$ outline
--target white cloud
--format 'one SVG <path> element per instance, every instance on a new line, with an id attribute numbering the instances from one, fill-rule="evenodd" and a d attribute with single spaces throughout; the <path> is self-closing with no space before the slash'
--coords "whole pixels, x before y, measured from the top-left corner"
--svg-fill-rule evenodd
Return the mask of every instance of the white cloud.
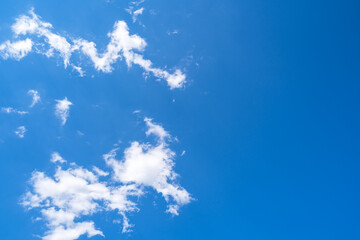
<path id="1" fill-rule="evenodd" d="M 81 67 L 77 66 L 76 66 L 72 64 L 73 69 L 78 72 L 80 77 L 84 77 L 85 76 L 85 72 L 83 71 Z"/>
<path id="2" fill-rule="evenodd" d="M 69 60 L 71 56 L 72 51 L 72 47 L 70 43 L 66 39 L 66 38 L 56 34 L 52 32 L 52 25 L 49 23 L 41 21 L 41 18 L 35 14 L 33 8 L 29 12 L 29 16 L 23 15 L 16 19 L 15 23 L 12 27 L 13 32 L 18 36 L 21 35 L 27 35 L 29 34 L 36 35 L 39 37 L 44 37 L 45 41 L 49 46 L 49 48 L 45 54 L 51 57 L 56 50 L 64 60 L 65 69 L 69 63 Z"/>
<path id="3" fill-rule="evenodd" d="M 94 165 L 93 170 L 98 176 L 108 176 L 109 174 L 109 173 L 102 170 L 95 166 Z"/>
<path id="4" fill-rule="evenodd" d="M 140 15 L 143 13 L 144 9 L 143 6 L 142 8 L 135 10 L 134 13 L 135 16 Z"/>
<path id="5" fill-rule="evenodd" d="M 180 206 L 189 203 L 192 199 L 189 193 L 183 188 L 175 183 L 175 181 L 178 175 L 173 171 L 175 154 L 168 146 L 166 139 L 170 138 L 170 134 L 161 126 L 154 123 L 148 118 L 144 118 L 148 128 L 146 134 L 148 135 L 153 134 L 159 138 L 158 144 L 154 145 L 146 143 L 142 144 L 136 141 L 131 143 L 131 146 L 124 151 L 124 156 L 123 160 L 116 160 L 116 156 L 117 148 L 104 155 L 105 162 L 113 169 L 114 172 L 113 179 L 122 183 L 133 183 L 154 188 L 155 190 L 163 195 L 166 201 L 170 203 L 167 211 L 173 214 L 177 215 Z"/>
<path id="6" fill-rule="evenodd" d="M 129 232 L 133 226 L 129 221 L 127 213 L 138 211 L 136 200 L 146 193 L 142 190 L 146 187 L 150 187 L 162 194 L 168 203 L 167 213 L 178 215 L 179 208 L 191 201 L 190 194 L 175 182 L 177 175 L 173 170 L 175 154 L 171 150 L 164 139 L 154 145 L 136 142 L 132 142 L 130 146 L 124 152 L 123 160 L 115 160 L 117 148 L 104 155 L 105 161 L 112 171 L 111 175 L 95 166 L 92 172 L 73 163 L 66 169 L 58 166 L 53 178 L 43 172 L 35 171 L 30 181 L 30 190 L 23 196 L 21 204 L 29 209 L 38 208 L 40 211 L 48 229 L 42 239 L 49 240 L 73 240 L 85 235 L 89 237 L 98 235 L 104 236 L 103 232 L 97 228 L 91 218 L 93 214 L 106 211 L 116 211 L 122 219 L 122 232 Z M 51 158 L 54 163 L 62 162 L 59 153 L 53 153 Z M 148 120 L 154 125 L 148 125 L 148 128 L 156 128 L 155 124 Z M 158 130 L 150 133 L 158 135 Z M 120 222 L 116 218 L 113 223 Z"/>
<path id="7" fill-rule="evenodd" d="M 20 138 L 24 138 L 25 134 L 25 132 L 28 130 L 24 127 L 26 126 L 19 126 L 15 132 L 16 135 Z"/>
<path id="8" fill-rule="evenodd" d="M 86 135 L 82 132 L 78 130 L 76 131 L 79 136 L 83 136 Z"/>
<path id="9" fill-rule="evenodd" d="M 140 0 L 138 1 L 134 1 L 130 2 L 130 5 L 133 5 L 138 6 L 146 1 L 144 0 Z"/>
<path id="10" fill-rule="evenodd" d="M 141 112 L 141 110 L 135 110 L 134 109 L 133 114 L 137 114 Z"/>
<path id="11" fill-rule="evenodd" d="M 21 115 L 29 114 L 28 113 L 27 111 L 22 111 L 15 109 L 11 107 L 2 107 L 1 110 L 4 113 L 10 114 L 13 113 Z"/>
<path id="12" fill-rule="evenodd" d="M 35 52 L 45 54 L 48 58 L 57 54 L 63 59 L 65 68 L 70 64 L 74 70 L 78 72 L 80 76 L 84 76 L 84 70 L 77 64 L 71 63 L 71 57 L 74 52 L 83 54 L 90 58 L 96 70 L 108 73 L 113 70 L 112 65 L 120 59 L 124 58 L 129 68 L 133 64 L 138 65 L 148 73 L 152 73 L 157 78 L 166 80 L 171 89 L 183 87 L 186 80 L 186 76 L 181 70 L 177 69 L 172 73 L 162 69 L 154 67 L 150 60 L 144 59 L 143 55 L 135 52 L 143 52 L 146 46 L 146 41 L 136 34 L 130 35 L 128 25 L 123 21 L 119 21 L 115 22 L 113 31 L 108 34 L 110 38 L 110 42 L 107 46 L 105 52 L 99 54 L 94 42 L 89 41 L 79 38 L 69 42 L 65 37 L 53 32 L 53 28 L 51 24 L 43 21 L 32 9 L 28 15 L 23 15 L 16 19 L 12 29 L 16 37 L 32 35 L 36 37 L 34 46 L 36 46 Z M 0 54 L 5 58 L 10 58 L 20 59 L 30 52 L 33 44 L 32 40 L 28 38 L 25 40 L 14 43 L 6 42 L 0 45 Z M 141 8 L 133 12 L 135 16 L 140 15 L 145 9 Z"/>
<path id="13" fill-rule="evenodd" d="M 58 225 L 48 232 L 46 236 L 43 237 L 44 240 L 70 240 L 77 239 L 82 235 L 87 234 L 88 238 L 95 236 L 95 235 L 99 235 L 103 236 L 102 232 L 94 228 L 94 223 L 92 222 L 82 222 L 80 223 L 72 223 L 68 226 Z"/>
<path id="14" fill-rule="evenodd" d="M 175 35 L 179 34 L 179 31 L 176 29 L 172 31 L 168 31 L 167 34 L 170 35 Z"/>
<path id="15" fill-rule="evenodd" d="M 51 154 L 51 158 L 50 161 L 54 163 L 58 163 L 56 162 L 62 163 L 66 163 L 67 161 L 62 158 L 58 152 L 54 152 Z"/>
<path id="16" fill-rule="evenodd" d="M 140 196 L 143 192 L 134 185 L 114 186 L 107 186 L 107 184 L 99 181 L 98 177 L 93 173 L 81 167 L 77 166 L 64 170 L 59 166 L 53 178 L 42 172 L 34 172 L 30 182 L 32 189 L 23 196 L 22 204 L 29 209 L 36 208 L 40 208 L 49 229 L 43 238 L 49 240 L 71 240 L 76 239 L 85 233 L 89 237 L 97 235 L 104 236 L 100 230 L 96 229 L 93 221 L 81 221 L 80 218 L 84 216 L 90 216 L 96 212 L 108 210 L 116 210 L 122 217 L 127 212 L 137 211 L 136 204 L 127 199 L 132 196 Z"/>
<path id="17" fill-rule="evenodd" d="M 107 47 L 105 52 L 102 54 L 98 54 L 95 43 L 86 41 L 88 40 L 78 39 L 74 41 L 74 45 L 76 49 L 79 49 L 92 60 L 96 69 L 105 72 L 111 72 L 112 70 L 111 65 L 117 61 L 117 59 L 121 57 L 120 52 L 132 52 L 132 50 L 142 50 L 146 47 L 146 42 L 142 38 L 137 35 L 130 35 L 129 30 L 127 24 L 123 21 L 117 21 L 114 25 L 114 31 L 108 34 L 110 38 L 110 42 Z M 123 54 L 127 62 L 128 62 L 127 57 Z"/>
<path id="18" fill-rule="evenodd" d="M 56 100 L 57 103 L 55 107 L 55 115 L 61 120 L 61 124 L 64 125 L 65 125 L 66 122 L 68 117 L 69 117 L 69 109 L 72 104 L 66 97 L 62 100 Z"/>
<path id="19" fill-rule="evenodd" d="M 31 97 L 32 95 L 32 102 L 30 106 L 31 107 L 35 106 L 41 99 L 39 94 L 38 91 L 34 90 L 29 90 L 28 93 Z"/>
<path id="20" fill-rule="evenodd" d="M 126 10 L 132 17 L 133 22 L 135 23 L 137 21 L 137 17 L 142 14 L 143 14 L 143 11 L 146 10 L 142 7 L 136 10 L 134 10 L 134 6 L 129 6 L 128 10 L 127 8 Z"/>
<path id="21" fill-rule="evenodd" d="M 147 132 L 146 130 L 146 135 L 148 136 L 151 134 L 153 134 L 159 138 L 161 142 L 164 142 L 165 139 L 170 137 L 170 134 L 161 126 L 152 122 L 152 119 L 145 117 L 145 119 L 144 120 L 148 128 Z"/>
<path id="22" fill-rule="evenodd" d="M 0 45 L 0 53 L 1 57 L 5 59 L 12 58 L 18 60 L 22 59 L 24 57 L 32 50 L 33 42 L 28 38 L 26 39 L 13 42 L 7 41 Z"/>

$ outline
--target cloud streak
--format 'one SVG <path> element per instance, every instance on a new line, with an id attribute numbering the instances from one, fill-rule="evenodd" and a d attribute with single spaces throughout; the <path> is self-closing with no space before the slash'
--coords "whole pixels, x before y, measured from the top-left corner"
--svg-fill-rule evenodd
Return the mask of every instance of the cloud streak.
<path id="1" fill-rule="evenodd" d="M 14 113 L 16 114 L 23 115 L 30 113 L 26 111 L 21 111 L 13 108 L 11 107 L 2 107 L 1 110 L 3 113 L 9 114 Z"/>
<path id="2" fill-rule="evenodd" d="M 81 38 L 75 38 L 70 40 L 54 32 L 53 27 L 50 23 L 42 21 L 40 17 L 34 13 L 33 8 L 28 15 L 23 15 L 19 16 L 11 27 L 17 41 L 12 43 L 8 41 L 0 45 L 0 54 L 4 59 L 11 58 L 19 60 L 26 56 L 33 48 L 36 53 L 40 53 L 48 57 L 51 57 L 56 55 L 60 56 L 63 60 L 65 68 L 70 65 L 83 77 L 84 71 L 79 65 L 72 62 L 71 57 L 73 54 L 78 53 L 87 56 L 91 61 L 97 71 L 108 73 L 113 71 L 113 64 L 119 60 L 124 58 L 129 68 L 134 64 L 140 66 L 146 73 L 151 73 L 157 78 L 166 80 L 168 86 L 172 89 L 183 87 L 186 81 L 186 75 L 179 69 L 175 69 L 172 74 L 166 70 L 160 68 L 154 67 L 152 62 L 144 57 L 141 53 L 144 51 L 147 44 L 145 40 L 136 34 L 131 35 L 125 21 L 118 21 L 114 23 L 113 31 L 108 34 L 110 41 L 103 53 L 98 53 L 95 43 Z M 139 9 L 135 12 L 138 16 L 143 10 Z M 27 36 L 26 40 L 17 40 L 23 36 Z"/>

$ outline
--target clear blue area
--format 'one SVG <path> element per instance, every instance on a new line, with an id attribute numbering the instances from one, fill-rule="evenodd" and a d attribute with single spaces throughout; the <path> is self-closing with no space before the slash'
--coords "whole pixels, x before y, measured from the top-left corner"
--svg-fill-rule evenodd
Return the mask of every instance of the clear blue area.
<path id="1" fill-rule="evenodd" d="M 29 89 L 37 89 L 42 96 L 42 104 L 36 105 L 28 116 L 0 114 L 0 240 L 35 239 L 46 230 L 45 225 L 34 221 L 35 211 L 26 212 L 18 203 L 21 196 L 27 189 L 27 182 L 34 170 L 53 172 L 53 165 L 49 160 L 51 151 L 59 151 L 64 158 L 86 167 L 103 166 L 102 154 L 107 153 L 118 140 L 122 141 L 120 146 L 123 150 L 134 140 L 146 140 L 142 118 L 148 115 L 180 140 L 172 145 L 177 154 L 175 171 L 181 175 L 180 182 L 197 200 L 181 208 L 179 217 L 172 217 L 165 213 L 165 202 L 159 195 L 149 194 L 139 202 L 141 211 L 129 216 L 131 222 L 135 224 L 134 232 L 122 235 L 120 226 L 112 224 L 112 214 L 101 214 L 94 216 L 95 222 L 104 232 L 107 239 L 245 239 L 273 240 L 306 239 L 360 239 L 360 193 L 360 142 L 359 137 L 360 110 L 360 32 L 360 1 L 289 1 L 191 0 L 173 1 L 147 0 L 143 5 L 146 10 L 139 18 L 146 28 L 132 22 L 131 17 L 124 9 L 128 7 L 128 1 L 83 0 L 39 1 L 9 0 L 0 2 L 0 43 L 12 38 L 11 25 L 16 17 L 27 12 L 32 7 L 46 21 L 51 22 L 57 32 L 94 41 L 103 50 L 109 41 L 107 35 L 116 20 L 124 20 L 129 24 L 131 34 L 137 34 L 146 39 L 148 45 L 144 54 L 157 66 L 179 67 L 186 70 L 188 81 L 185 89 L 171 91 L 164 82 L 158 82 L 152 77 L 146 80 L 142 76 L 142 71 L 137 65 L 129 69 L 123 61 L 115 64 L 115 70 L 109 74 L 99 73 L 89 67 L 89 75 L 81 79 L 72 69 L 64 69 L 61 59 L 50 58 L 32 53 L 20 61 L 0 59 L 0 105 L 26 110 L 32 99 L 26 94 Z M 54 100 L 66 97 L 75 104 L 70 108 L 70 118 L 63 128 L 54 115 Z M 13 132 L 19 125 L 25 125 L 28 130 L 24 139 L 19 139 Z M 166 34 L 175 29 L 180 32 L 176 35 Z M 140 116 L 132 113 L 136 109 L 142 110 Z M 181 151 L 186 149 L 186 154 L 180 158 Z M 86 134 L 82 136 L 77 135 L 78 130 Z"/>

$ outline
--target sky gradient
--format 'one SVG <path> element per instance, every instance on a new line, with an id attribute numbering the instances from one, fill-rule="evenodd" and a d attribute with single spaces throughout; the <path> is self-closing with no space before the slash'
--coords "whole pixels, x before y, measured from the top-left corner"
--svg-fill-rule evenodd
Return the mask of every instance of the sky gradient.
<path id="1" fill-rule="evenodd" d="M 124 218 L 114 210 L 108 210 L 107 202 L 114 201 L 110 196 L 99 199 L 99 211 L 77 218 L 75 222 L 94 221 L 96 230 L 101 230 L 105 237 L 81 235 L 78 239 L 262 239 L 359 239 L 360 209 L 359 145 L 360 35 L 359 3 L 355 1 L 211 1 L 195 0 L 171 1 L 149 0 L 136 4 L 129 1 L 102 0 L 86 1 L 31 1 L 15 0 L 0 2 L 0 47 L 0 107 L 0 188 L 2 195 L 0 202 L 0 239 L 37 239 L 46 235 L 51 228 L 37 206 L 31 209 L 24 205 L 24 195 L 35 192 L 32 176 L 40 171 L 53 178 L 59 165 L 65 171 L 71 169 L 87 169 L 99 177 L 92 183 L 102 183 L 109 193 L 119 186 L 136 186 L 139 196 L 129 196 L 139 210 L 125 211 L 132 231 L 123 233 Z M 52 56 L 45 54 L 53 48 L 43 35 L 29 33 L 16 37 L 12 27 L 20 16 L 28 16 L 32 7 L 41 20 L 52 24 L 51 32 L 65 38 L 74 48 L 68 66 L 64 68 L 64 57 L 55 49 Z M 116 59 L 108 65 L 96 65 L 97 61 L 78 39 L 95 43 L 98 54 L 105 53 L 117 21 L 125 22 L 131 34 L 143 39 L 130 47 L 122 47 Z M 32 49 L 23 55 L 11 55 L 17 47 L 7 44 L 28 38 L 33 42 Z M 156 150 L 158 154 L 134 157 L 123 153 L 127 151 L 133 153 L 141 147 L 142 151 Z M 152 68 L 137 60 L 132 53 L 140 54 L 143 60 L 151 60 Z M 104 157 L 114 149 L 118 149 L 114 162 Z M 155 179 L 151 174 L 159 170 L 166 180 Z M 173 205 L 179 206 L 178 215 L 166 211 Z M 173 185 L 179 190 L 170 192 L 168 202 L 164 194 Z M 96 173 L 94 166 L 109 174 Z M 147 166 L 147 160 L 159 164 Z M 147 174 L 137 175 L 139 169 Z M 34 102 L 37 93 L 41 99 Z M 81 66 L 82 74 L 75 67 Z"/>

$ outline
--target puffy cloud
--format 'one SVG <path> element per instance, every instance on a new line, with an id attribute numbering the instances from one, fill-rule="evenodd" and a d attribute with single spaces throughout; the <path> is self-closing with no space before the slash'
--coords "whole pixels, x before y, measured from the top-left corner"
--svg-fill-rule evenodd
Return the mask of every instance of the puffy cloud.
<path id="1" fill-rule="evenodd" d="M 69 65 L 82 76 L 84 76 L 84 70 L 77 64 L 71 63 L 71 56 L 76 52 L 84 55 L 90 58 L 96 70 L 108 73 L 113 70 L 112 65 L 119 59 L 124 58 L 129 68 L 133 64 L 138 65 L 148 73 L 152 73 L 157 78 L 166 80 L 170 89 L 179 88 L 183 87 L 186 80 L 186 76 L 181 70 L 177 69 L 172 73 L 162 69 L 154 67 L 151 61 L 143 57 L 139 52 L 143 52 L 146 46 L 146 41 L 136 34 L 130 35 L 129 29 L 127 25 L 124 21 L 119 21 L 115 22 L 113 31 L 108 34 L 110 41 L 103 53 L 99 53 L 94 42 L 88 41 L 81 38 L 77 38 L 71 41 L 60 35 L 53 32 L 53 28 L 51 24 L 43 21 L 32 9 L 29 14 L 18 17 L 12 27 L 13 31 L 17 39 L 21 36 L 36 36 L 35 40 L 29 38 L 12 43 L 8 41 L 0 45 L 0 54 L 5 58 L 14 58 L 19 60 L 31 51 L 33 44 L 37 53 L 41 53 L 49 57 L 53 56 L 56 54 L 63 58 L 65 68 Z M 135 17 L 143 12 L 143 7 L 133 12 Z M 36 45 L 32 41 L 36 41 Z"/>
<path id="2" fill-rule="evenodd" d="M 103 232 L 97 228 L 91 218 L 93 214 L 105 211 L 116 211 L 122 219 L 123 232 L 129 232 L 134 224 L 130 224 L 127 214 L 138 210 L 135 200 L 145 194 L 144 188 L 150 187 L 162 194 L 168 203 L 167 212 L 177 216 L 180 206 L 190 202 L 191 198 L 189 193 L 175 182 L 177 175 L 173 170 L 175 154 L 171 150 L 164 139 L 153 145 L 146 143 L 132 142 L 130 146 L 125 150 L 123 160 L 115 159 L 117 149 L 113 149 L 103 157 L 107 165 L 111 170 L 111 174 L 102 170 L 97 167 L 93 167 L 93 172 L 73 163 L 67 169 L 57 165 L 57 169 L 53 177 L 49 176 L 43 172 L 37 171 L 33 172 L 30 182 L 30 190 L 23 196 L 21 204 L 29 209 L 39 208 L 48 230 L 44 233 L 43 240 L 73 240 L 85 235 L 89 237 L 98 235 L 104 236 Z M 53 153 L 51 161 L 55 163 L 65 163 L 58 153 Z M 148 129 L 163 128 L 147 119 L 152 125 L 147 125 Z M 158 130 L 150 133 L 162 137 Z"/>
<path id="3" fill-rule="evenodd" d="M 31 107 L 35 106 L 41 99 L 39 94 L 38 91 L 34 90 L 29 90 L 28 93 L 32 98 L 32 102 L 30 106 Z"/>
<path id="4" fill-rule="evenodd" d="M 27 111 L 22 111 L 15 109 L 11 107 L 2 107 L 1 110 L 4 113 L 10 114 L 13 113 L 21 115 L 29 114 L 28 113 Z"/>
<path id="5" fill-rule="evenodd" d="M 75 167 L 64 170 L 59 166 L 53 178 L 42 172 L 34 172 L 30 182 L 32 190 L 26 193 L 22 200 L 22 204 L 29 209 L 36 208 L 41 208 L 41 212 L 46 222 L 49 229 L 45 234 L 43 239 L 54 240 L 62 239 L 63 240 L 71 240 L 76 239 L 81 235 L 86 234 L 90 237 L 96 235 L 104 235 L 101 231 L 96 229 L 93 221 L 87 221 L 81 222 L 81 217 L 86 216 L 90 216 L 97 212 L 107 210 L 115 210 L 122 216 L 129 212 L 137 210 L 136 204 L 128 199 L 131 196 L 140 196 L 142 193 L 141 189 L 132 184 L 120 186 L 108 186 L 107 183 L 100 182 L 97 176 L 92 172 L 81 167 L 75 166 Z"/>
<path id="6" fill-rule="evenodd" d="M 94 228 L 94 223 L 92 222 L 83 222 L 79 223 L 73 223 L 68 226 L 65 227 L 61 225 L 58 225 L 48 232 L 43 238 L 45 240 L 70 240 L 77 239 L 82 235 L 87 234 L 88 237 L 92 237 L 96 235 L 100 235 L 103 236 L 102 232 Z"/>
<path id="7" fill-rule="evenodd" d="M 136 210 L 135 204 L 127 199 L 129 196 L 140 195 L 141 191 L 130 185 L 114 187 L 106 186 L 106 184 L 99 181 L 96 175 L 85 169 L 76 166 L 75 168 L 71 168 L 63 170 L 59 166 L 53 178 L 42 172 L 34 172 L 30 182 L 32 186 L 32 191 L 25 194 L 22 203 L 25 207 L 32 208 L 41 208 L 41 212 L 46 222 L 49 229 L 43 238 L 49 240 L 71 240 L 79 238 L 80 235 L 86 234 L 90 237 L 96 235 L 104 235 L 101 231 L 96 229 L 93 221 L 81 221 L 81 217 L 85 216 L 89 216 L 99 211 L 108 210 L 116 210 L 120 213 L 132 211 Z"/>
<path id="8" fill-rule="evenodd" d="M 57 103 L 55 107 L 55 115 L 61 120 L 61 124 L 64 125 L 65 125 L 66 122 L 68 117 L 69 117 L 69 109 L 72 104 L 66 97 L 62 100 L 56 100 Z"/>
<path id="9" fill-rule="evenodd" d="M 130 52 L 133 50 L 143 50 L 146 45 L 146 41 L 137 35 L 130 35 L 129 30 L 127 24 L 123 21 L 117 21 L 114 25 L 114 31 L 108 34 L 110 38 L 110 42 L 107 47 L 105 52 L 102 54 L 98 54 L 95 43 L 86 41 L 88 40 L 78 39 L 74 41 L 76 49 L 79 49 L 92 60 L 96 69 L 105 72 L 111 72 L 112 70 L 111 65 L 116 62 L 117 59 L 121 57 L 120 52 Z M 127 62 L 129 61 L 124 54 Z"/>
<path id="10" fill-rule="evenodd" d="M 58 163 L 56 162 L 62 163 L 66 163 L 67 161 L 62 158 L 58 152 L 54 152 L 51 154 L 51 158 L 50 161 L 54 163 Z"/>
<path id="11" fill-rule="evenodd" d="M 65 69 L 69 63 L 72 51 L 72 47 L 70 43 L 66 39 L 66 38 L 56 34 L 52 32 L 52 25 L 49 23 L 41 21 L 41 18 L 35 14 L 33 8 L 29 12 L 29 16 L 23 15 L 16 19 L 15 23 L 12 27 L 13 32 L 18 36 L 21 35 L 26 35 L 33 34 L 44 38 L 46 43 L 49 45 L 49 48 L 45 54 L 48 56 L 52 56 L 55 51 L 59 53 L 64 60 Z"/>
<path id="12" fill-rule="evenodd" d="M 25 132 L 28 130 L 24 127 L 26 126 L 19 126 L 15 132 L 16 135 L 20 138 L 24 138 L 25 134 Z"/>
<path id="13" fill-rule="evenodd" d="M 22 59 L 24 57 L 32 50 L 33 42 L 28 38 L 26 39 L 13 42 L 7 41 L 1 44 L 0 47 L 0 55 L 5 59 L 12 58 L 18 60 Z"/>
<path id="14" fill-rule="evenodd" d="M 113 179 L 122 183 L 133 183 L 154 188 L 155 190 L 163 195 L 166 201 L 170 203 L 167 211 L 175 215 L 178 215 L 178 210 L 180 206 L 189 203 L 192 199 L 189 193 L 175 182 L 178 175 L 173 171 L 175 154 L 168 146 L 166 139 L 170 138 L 170 134 L 161 126 L 152 122 L 150 118 L 144 118 L 148 128 L 146 134 L 148 135 L 153 134 L 159 138 L 158 144 L 154 145 L 146 143 L 132 142 L 130 147 L 126 149 L 125 148 L 123 160 L 116 160 L 116 156 L 117 148 L 104 155 L 105 162 L 114 170 Z"/>

